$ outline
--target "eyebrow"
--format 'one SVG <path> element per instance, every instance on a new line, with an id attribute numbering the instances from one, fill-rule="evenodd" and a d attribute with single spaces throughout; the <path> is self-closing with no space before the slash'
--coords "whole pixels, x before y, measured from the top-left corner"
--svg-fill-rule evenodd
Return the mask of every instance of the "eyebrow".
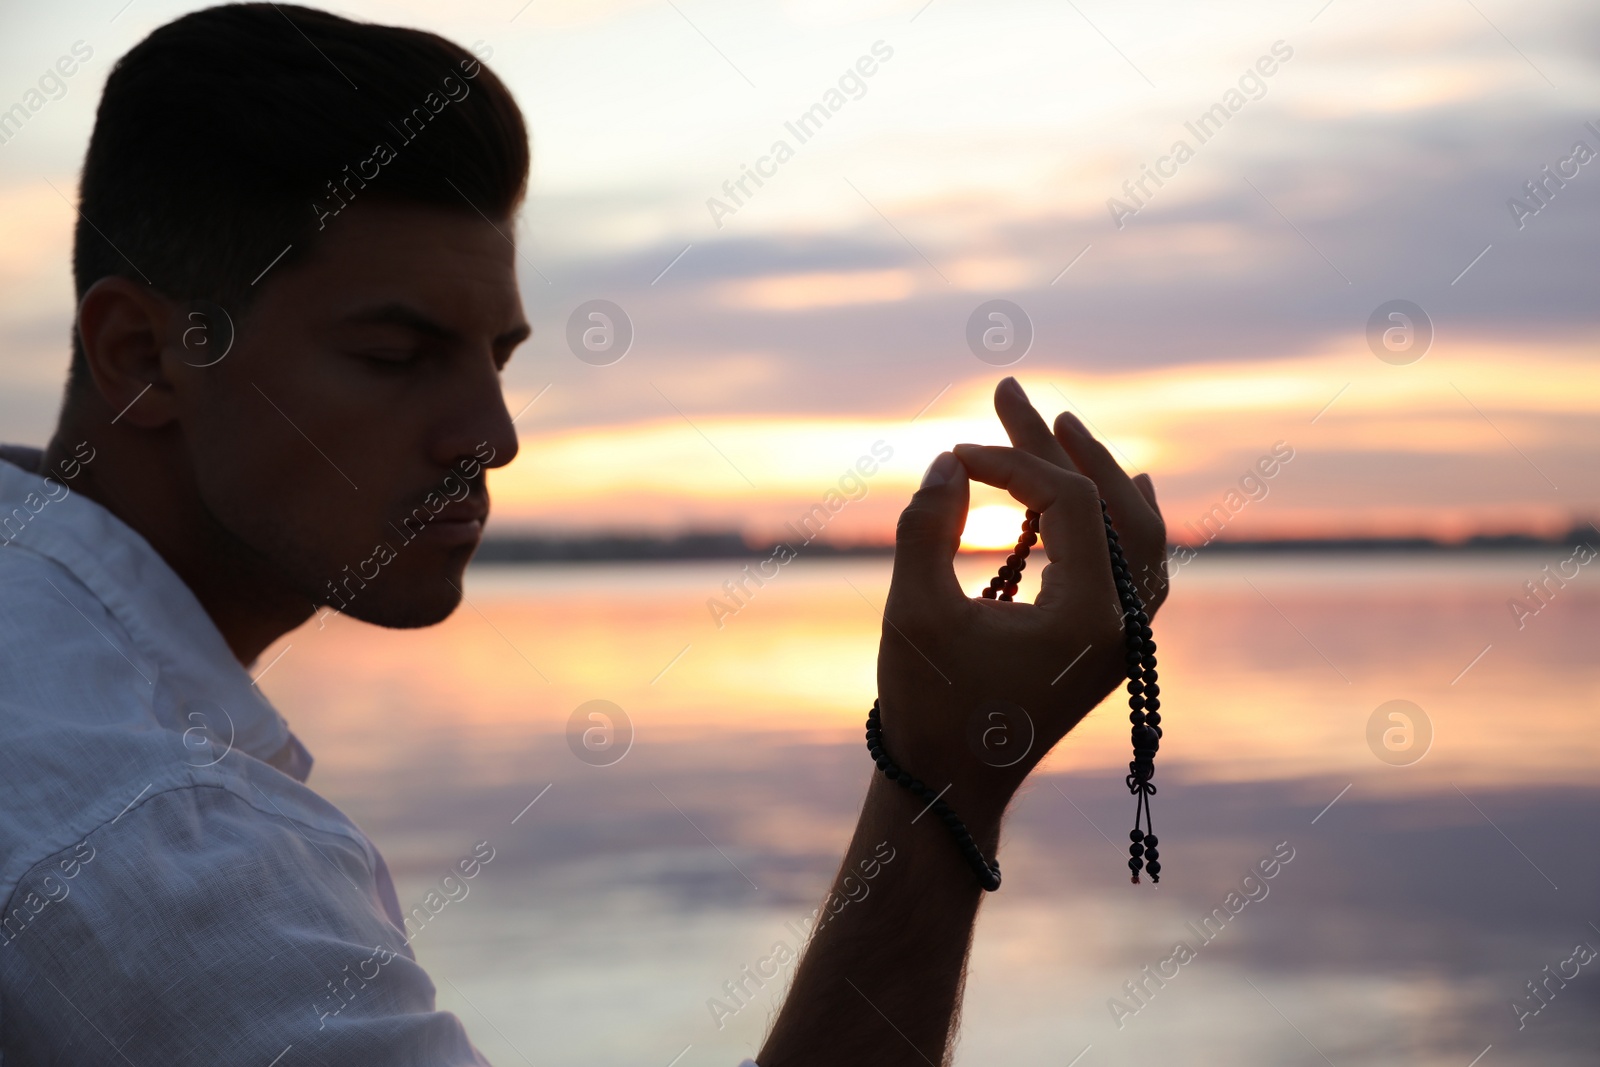
<path id="1" fill-rule="evenodd" d="M 387 324 L 401 326 L 427 338 L 448 342 L 459 342 L 462 335 L 410 306 L 399 303 L 389 303 L 347 316 L 343 321 L 350 324 Z M 514 347 L 529 337 L 533 331 L 525 321 L 492 339 L 495 348 Z"/>

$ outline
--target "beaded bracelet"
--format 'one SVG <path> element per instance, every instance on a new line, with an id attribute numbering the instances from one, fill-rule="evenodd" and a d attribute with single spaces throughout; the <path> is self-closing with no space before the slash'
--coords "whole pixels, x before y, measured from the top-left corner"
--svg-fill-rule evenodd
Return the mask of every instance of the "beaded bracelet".
<path id="1" fill-rule="evenodd" d="M 866 739 L 868 748 L 878 767 L 888 779 L 909 790 L 913 795 L 930 801 L 929 807 L 954 835 L 958 846 L 976 874 L 981 888 L 991 892 L 1000 888 L 1001 876 L 997 861 L 992 864 L 985 860 L 966 827 L 940 795 L 941 791 L 936 791 L 897 766 L 887 756 L 883 750 L 879 701 L 875 701 L 868 715 L 866 726 Z"/>

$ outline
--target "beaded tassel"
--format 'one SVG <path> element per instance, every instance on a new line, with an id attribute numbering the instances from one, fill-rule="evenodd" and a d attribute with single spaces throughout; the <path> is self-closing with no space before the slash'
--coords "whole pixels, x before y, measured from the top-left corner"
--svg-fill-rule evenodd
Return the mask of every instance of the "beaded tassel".
<path id="1" fill-rule="evenodd" d="M 1153 883 L 1159 883 L 1160 863 L 1150 810 L 1150 799 L 1158 790 L 1152 782 L 1155 758 L 1162 733 L 1154 641 L 1151 628 L 1105 504 L 1100 501 L 1123 618 L 1133 754 L 1126 783 L 1136 798 L 1135 826 L 1130 832 L 1130 880 L 1137 885 L 1141 869 L 1147 870 Z"/>

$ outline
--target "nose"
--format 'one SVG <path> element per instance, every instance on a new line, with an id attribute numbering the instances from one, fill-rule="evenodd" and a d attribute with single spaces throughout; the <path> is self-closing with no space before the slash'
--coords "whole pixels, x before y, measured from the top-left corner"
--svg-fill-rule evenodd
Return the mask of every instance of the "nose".
<path id="1" fill-rule="evenodd" d="M 470 459 L 485 468 L 497 468 L 510 463 L 519 450 L 517 435 L 505 401 L 499 374 L 492 358 L 471 359 L 470 368 L 463 370 L 459 389 L 452 391 L 455 395 L 446 420 L 436 438 L 432 459 L 441 466 L 455 468 L 463 461 Z"/>

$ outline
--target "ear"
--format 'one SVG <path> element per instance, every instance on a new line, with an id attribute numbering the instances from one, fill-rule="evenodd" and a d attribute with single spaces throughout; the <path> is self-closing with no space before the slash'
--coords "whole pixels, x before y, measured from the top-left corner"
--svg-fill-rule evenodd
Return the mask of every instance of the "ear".
<path id="1" fill-rule="evenodd" d="M 96 391 L 116 415 L 113 420 L 144 429 L 157 429 L 175 418 L 174 391 L 162 364 L 174 307 L 171 301 L 148 286 L 127 278 L 108 275 L 93 284 L 79 303 L 77 329 Z"/>

